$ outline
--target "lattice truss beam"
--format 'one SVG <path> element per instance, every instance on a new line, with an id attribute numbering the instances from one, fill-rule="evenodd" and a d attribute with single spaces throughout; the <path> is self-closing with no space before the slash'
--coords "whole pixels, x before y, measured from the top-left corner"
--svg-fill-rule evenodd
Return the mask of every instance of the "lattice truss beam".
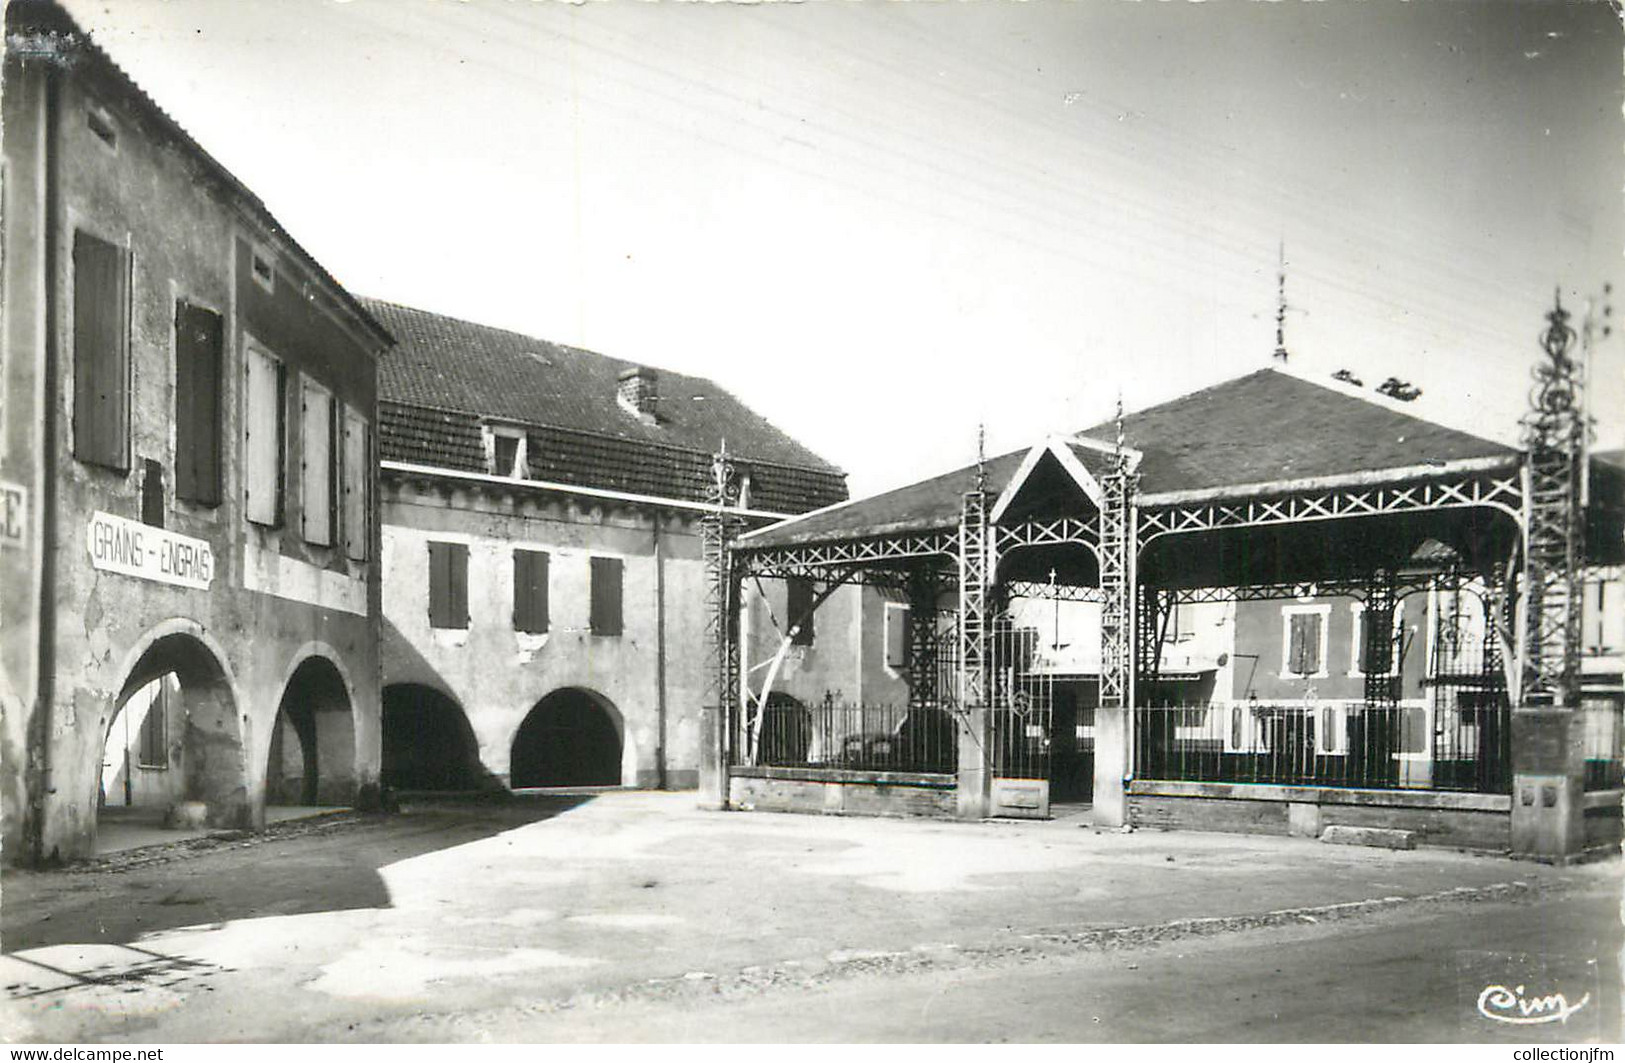
<path id="1" fill-rule="evenodd" d="M 1062 517 L 1050 520 L 1027 520 L 1014 525 L 996 527 L 994 532 L 998 551 L 1001 555 L 1013 548 L 1048 545 L 1079 544 L 1098 549 L 1100 538 L 1099 525 L 1094 521 L 1071 517 Z"/>
<path id="2" fill-rule="evenodd" d="M 1177 532 L 1199 532 L 1229 528 L 1294 523 L 1325 519 L 1484 506 L 1498 508 L 1522 523 L 1523 490 L 1517 470 L 1510 469 L 1504 473 L 1456 477 L 1400 484 L 1356 487 L 1230 502 L 1142 506 L 1139 515 L 1139 542 L 1142 547 L 1157 536 Z"/>
<path id="3" fill-rule="evenodd" d="M 1102 612 L 1102 648 L 1100 705 L 1105 708 L 1123 708 L 1132 698 L 1133 670 L 1134 562 L 1137 551 L 1133 546 L 1136 539 L 1132 501 L 1137 488 L 1137 476 L 1128 470 L 1127 463 L 1119 459 L 1116 468 L 1102 481 L 1103 504 L 1099 514 L 1100 526 L 1099 565 Z"/>

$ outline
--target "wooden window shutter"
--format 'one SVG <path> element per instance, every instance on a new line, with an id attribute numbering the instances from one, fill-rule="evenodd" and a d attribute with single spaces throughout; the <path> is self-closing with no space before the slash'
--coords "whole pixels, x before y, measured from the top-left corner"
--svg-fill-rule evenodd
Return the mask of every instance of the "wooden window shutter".
<path id="1" fill-rule="evenodd" d="M 549 556 L 546 552 L 527 550 L 514 550 L 514 625 L 516 630 L 536 634 L 545 633 L 549 626 L 548 581 L 549 569 Z"/>
<path id="2" fill-rule="evenodd" d="M 909 626 L 912 610 L 898 606 L 887 605 L 885 619 L 886 664 L 893 669 L 903 669 L 909 666 Z"/>
<path id="3" fill-rule="evenodd" d="M 355 561 L 367 559 L 370 540 L 370 507 L 372 472 L 368 458 L 369 442 L 368 424 L 359 412 L 345 407 L 343 421 L 343 531 L 347 555 Z"/>
<path id="4" fill-rule="evenodd" d="M 245 505 L 248 519 L 262 525 L 276 525 L 281 517 L 282 460 L 283 450 L 283 367 L 274 357 L 251 346 L 245 356 L 244 479 Z"/>
<path id="5" fill-rule="evenodd" d="M 792 644 L 799 646 L 811 646 L 814 642 L 814 612 L 812 608 L 814 594 L 811 580 L 793 576 L 787 579 L 787 623 L 793 629 Z"/>
<path id="6" fill-rule="evenodd" d="M 449 585 L 450 569 L 448 548 L 450 544 L 430 542 L 428 546 L 429 556 L 429 621 L 432 628 L 450 628 L 449 617 L 450 589 Z"/>
<path id="7" fill-rule="evenodd" d="M 430 626 L 434 628 L 466 628 L 468 624 L 467 589 L 467 571 L 468 549 L 465 543 L 430 542 L 428 546 L 430 575 L 429 612 Z"/>
<path id="8" fill-rule="evenodd" d="M 129 259 L 121 248 L 76 230 L 73 249 L 74 287 L 74 385 L 73 452 L 79 460 L 121 470 L 129 469 Z"/>
<path id="9" fill-rule="evenodd" d="M 333 398 L 325 388 L 306 378 L 301 389 L 301 488 L 300 496 L 302 536 L 307 542 L 318 545 L 332 545 L 334 500 L 333 491 Z"/>
<path id="10" fill-rule="evenodd" d="M 449 574 L 450 588 L 450 614 L 451 626 L 458 628 L 468 628 L 469 622 L 467 593 L 468 585 L 468 547 L 464 544 L 450 544 L 450 570 Z"/>
<path id="11" fill-rule="evenodd" d="M 175 393 L 176 452 L 176 497 L 212 507 L 221 501 L 222 440 L 221 395 L 223 344 L 222 319 L 218 313 L 178 300 L 176 306 L 176 349 L 177 355 Z"/>
<path id="12" fill-rule="evenodd" d="M 618 558 L 592 557 L 590 561 L 590 628 L 592 633 L 598 635 L 621 635 L 623 630 L 622 607 L 622 584 L 623 562 Z"/>

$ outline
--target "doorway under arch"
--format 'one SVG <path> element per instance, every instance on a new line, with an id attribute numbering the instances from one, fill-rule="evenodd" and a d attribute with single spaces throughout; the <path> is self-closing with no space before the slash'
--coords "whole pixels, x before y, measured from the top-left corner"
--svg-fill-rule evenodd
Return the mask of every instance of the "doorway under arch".
<path id="1" fill-rule="evenodd" d="M 385 786 L 402 790 L 470 790 L 480 788 L 488 777 L 480 761 L 476 737 L 462 708 L 452 697 L 437 689 L 422 684 L 402 683 L 384 687 L 382 699 L 382 780 Z"/>
<path id="2" fill-rule="evenodd" d="M 622 783 L 623 727 L 619 711 L 603 696 L 581 688 L 564 688 L 546 695 L 529 713 L 514 736 L 510 761 L 510 783 L 511 787 L 614 786 Z"/>
<path id="3" fill-rule="evenodd" d="M 269 745 L 266 785 L 266 805 L 299 806 L 346 806 L 354 803 L 356 795 L 356 748 L 354 719 L 348 689 L 336 665 L 322 656 L 309 656 L 295 669 L 283 693 Z"/>
<path id="4" fill-rule="evenodd" d="M 124 820 L 168 819 L 177 806 L 191 802 L 202 806 L 203 825 L 241 829 L 251 826 L 244 746 L 236 700 L 224 668 L 211 647 L 189 632 L 172 632 L 155 638 L 135 661 L 113 703 L 99 749 L 99 770 L 93 773 L 98 823 L 108 814 Z"/>

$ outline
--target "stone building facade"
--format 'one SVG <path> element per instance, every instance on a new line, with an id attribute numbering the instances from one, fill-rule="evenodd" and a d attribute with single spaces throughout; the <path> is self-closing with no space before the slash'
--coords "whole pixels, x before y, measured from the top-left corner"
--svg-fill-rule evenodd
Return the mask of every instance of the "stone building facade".
<path id="1" fill-rule="evenodd" d="M 763 420 L 714 383 L 395 304 L 369 300 L 367 307 L 400 341 L 380 370 L 382 560 L 384 567 L 384 779 L 403 789 L 596 785 L 688 788 L 698 780 L 701 710 L 714 670 L 707 652 L 700 528 L 714 453 L 725 447 L 742 474 L 743 496 L 734 514 L 749 527 L 845 499 L 845 475 Z M 882 601 L 853 589 L 832 594 L 792 636 L 789 607 L 811 604 L 810 587 L 768 579 L 743 588 L 754 658 L 770 659 L 787 639 L 773 689 L 801 700 L 856 693 L 861 686 L 902 682 L 850 652 L 853 638 L 880 639 Z"/>
<path id="2" fill-rule="evenodd" d="M 54 5 L 21 0 L 7 6 L 4 78 L 4 364 L 0 397 L 0 481 L 5 487 L 5 537 L 0 552 L 0 801 L 6 860 L 37 863 L 92 853 L 101 809 L 131 803 L 158 815 L 177 802 L 198 802 L 211 826 L 259 826 L 269 799 L 350 803 L 375 791 L 378 773 L 378 583 L 374 438 L 376 361 L 390 337 L 274 220 L 261 202 L 185 133 Z M 142 723 L 120 718 L 128 705 Z"/>

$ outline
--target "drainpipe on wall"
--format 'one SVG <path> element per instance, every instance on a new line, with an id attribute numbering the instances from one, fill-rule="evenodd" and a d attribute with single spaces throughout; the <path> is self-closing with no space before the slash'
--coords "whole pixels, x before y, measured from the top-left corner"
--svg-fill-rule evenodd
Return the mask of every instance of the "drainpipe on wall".
<path id="1" fill-rule="evenodd" d="M 38 750 L 39 770 L 29 795 L 32 823 L 28 844 L 33 865 L 45 862 L 45 807 L 47 795 L 53 792 L 51 744 L 55 689 L 54 619 L 56 562 L 54 525 L 55 515 L 57 400 L 55 363 L 59 330 L 57 292 L 58 201 L 59 176 L 57 122 L 59 107 L 59 76 L 49 64 L 44 71 L 45 88 L 42 122 L 42 142 L 44 177 L 43 272 L 44 338 L 40 369 L 43 396 L 38 517 L 40 533 L 37 539 L 40 595 L 37 611 L 38 655 L 33 746 Z"/>
<path id="2" fill-rule="evenodd" d="M 667 789 L 667 752 L 666 629 L 665 617 L 666 605 L 663 542 L 661 532 L 662 515 L 658 511 L 654 514 L 653 529 L 653 555 L 655 571 L 656 613 L 656 693 L 657 727 L 655 754 L 657 787 L 662 790 Z"/>

